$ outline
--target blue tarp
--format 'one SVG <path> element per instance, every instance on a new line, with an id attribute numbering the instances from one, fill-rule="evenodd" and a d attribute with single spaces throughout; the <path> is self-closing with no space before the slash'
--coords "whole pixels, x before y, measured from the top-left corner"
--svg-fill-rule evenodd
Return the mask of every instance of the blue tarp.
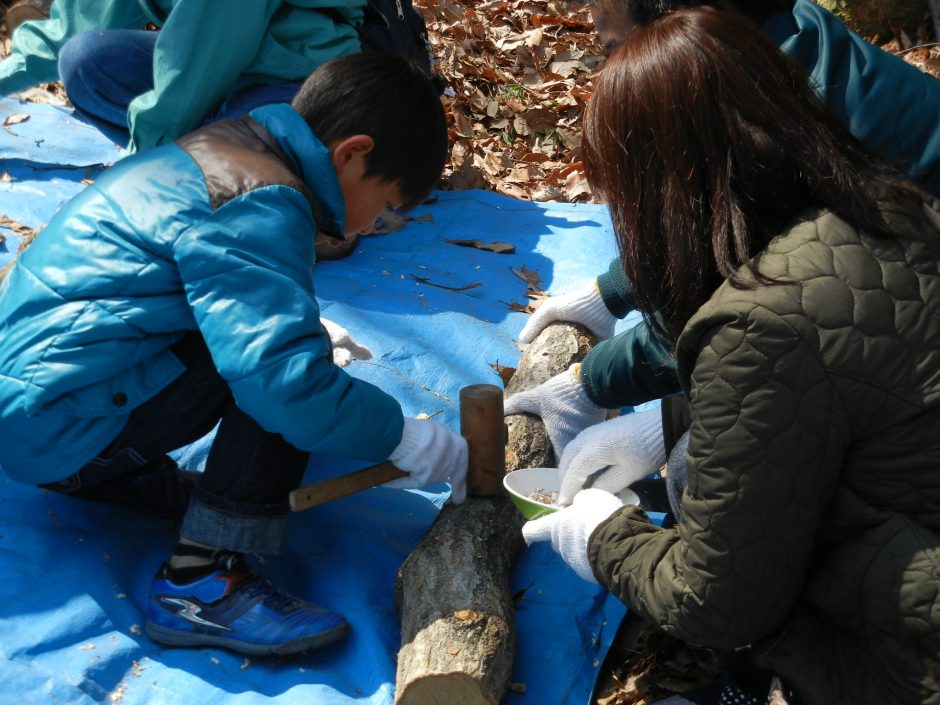
<path id="1" fill-rule="evenodd" d="M 447 494 L 445 485 L 419 492 L 376 488 L 291 516 L 285 553 L 264 559 L 263 571 L 284 589 L 344 613 L 353 625 L 352 637 L 335 646 L 293 657 L 247 658 L 223 650 L 161 648 L 141 632 L 151 575 L 175 544 L 175 526 L 121 507 L 74 499 L 15 483 L 0 472 L 0 705 L 178 704 L 383 705 L 393 702 L 396 655 L 401 637 L 392 594 L 396 569 L 422 537 Z M 527 314 L 510 311 L 509 302 L 525 303 L 525 282 L 511 270 L 525 268 L 538 272 L 544 287 L 557 295 L 604 270 L 615 251 L 607 209 L 598 206 L 524 203 L 483 191 L 437 192 L 434 200 L 409 215 L 416 218 L 399 232 L 363 238 L 359 251 L 349 259 L 316 264 L 313 275 L 324 316 L 346 327 L 375 356 L 345 368 L 399 398 L 406 414 L 426 413 L 458 429 L 457 396 L 462 385 L 500 382 L 491 365 L 516 366 L 520 353 L 514 342 Z M 513 681 L 527 686 L 506 696 L 505 705 L 587 704 L 600 665 L 626 609 L 605 591 L 578 579 L 543 543 L 525 551 L 512 574 L 517 597 L 517 656 Z M 122 156 L 108 140 L 61 108 L 1 100 L 0 118 L 27 113 L 30 119 L 0 129 L 0 173 L 0 214 L 33 228 L 42 225 L 106 165 Z M 356 468 L 340 458 L 313 457 L 306 477 L 308 482 Z M 517 251 L 509 256 L 448 244 L 448 238 L 511 242 Z M 0 267 L 12 258 L 20 240 L 8 229 L 1 229 Z M 181 451 L 181 463 L 198 466 L 206 443 Z"/>

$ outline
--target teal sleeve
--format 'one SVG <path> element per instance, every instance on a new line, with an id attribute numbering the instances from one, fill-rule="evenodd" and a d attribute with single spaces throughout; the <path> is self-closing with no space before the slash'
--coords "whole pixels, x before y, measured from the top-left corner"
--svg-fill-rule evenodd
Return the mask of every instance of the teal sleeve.
<path id="1" fill-rule="evenodd" d="M 611 263 L 607 272 L 597 277 L 599 292 L 609 311 L 618 318 L 622 318 L 636 308 L 633 296 L 633 289 L 632 284 L 626 276 L 619 258 L 615 258 Z"/>
<path id="2" fill-rule="evenodd" d="M 880 49 L 851 31 L 835 16 L 810 0 L 796 0 L 792 14 L 772 14 L 761 27 L 764 33 L 807 69 L 814 87 L 822 99 L 844 119 L 851 132 L 871 149 L 881 154 L 919 186 L 934 195 L 940 196 L 940 81 L 895 56 Z"/>
<path id="3" fill-rule="evenodd" d="M 173 253 L 195 321 L 219 373 L 231 389 L 237 405 L 265 430 L 278 434 L 298 449 L 374 461 L 385 460 L 401 441 L 404 420 L 399 402 L 374 385 L 350 375 L 331 362 L 329 337 L 320 322 L 320 313 L 311 276 L 316 227 L 308 200 L 296 190 L 283 186 L 268 186 L 233 199 L 183 232 L 173 245 Z"/>
<path id="4" fill-rule="evenodd" d="M 676 369 L 676 362 L 669 344 L 651 330 L 646 321 L 642 321 L 634 327 L 612 338 L 602 341 L 589 352 L 582 364 L 580 377 L 588 397 L 596 404 L 604 408 L 617 408 L 623 406 L 633 406 L 681 391 Z"/>
<path id="5" fill-rule="evenodd" d="M 24 22 L 13 34 L 10 56 L 0 63 L 0 95 L 9 95 L 29 88 L 39 83 L 50 82 L 58 79 L 58 54 L 62 45 L 75 34 L 94 29 L 105 29 L 144 28 L 148 18 L 135 0 L 56 0 L 52 5 L 50 19 Z"/>
<path id="6" fill-rule="evenodd" d="M 228 0 L 224 3 L 199 0 L 179 0 L 174 6 L 161 31 L 155 47 L 154 62 L 154 89 L 137 97 L 129 106 L 128 115 L 131 139 L 128 149 L 132 152 L 170 142 L 200 125 L 213 107 L 225 97 L 240 74 L 252 63 L 260 48 L 270 21 L 282 0 Z"/>

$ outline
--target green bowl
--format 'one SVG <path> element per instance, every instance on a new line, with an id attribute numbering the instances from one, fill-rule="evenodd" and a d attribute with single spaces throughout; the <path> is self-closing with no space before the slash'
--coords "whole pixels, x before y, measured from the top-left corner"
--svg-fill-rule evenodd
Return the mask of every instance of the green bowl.
<path id="1" fill-rule="evenodd" d="M 529 496 L 538 491 L 549 493 L 556 492 L 561 488 L 557 468 L 524 468 L 507 473 L 503 479 L 503 483 L 513 502 L 524 517 L 531 520 L 557 511 L 562 507 L 552 504 L 547 504 L 533 499 Z"/>
<path id="2" fill-rule="evenodd" d="M 560 488 L 559 472 L 557 468 L 525 468 L 507 473 L 503 479 L 503 483 L 513 502 L 525 518 L 534 519 L 557 511 L 563 508 L 559 505 L 543 503 L 530 497 L 535 492 L 557 493 Z M 638 496 L 628 487 L 615 494 L 625 504 L 638 505 L 640 501 Z"/>

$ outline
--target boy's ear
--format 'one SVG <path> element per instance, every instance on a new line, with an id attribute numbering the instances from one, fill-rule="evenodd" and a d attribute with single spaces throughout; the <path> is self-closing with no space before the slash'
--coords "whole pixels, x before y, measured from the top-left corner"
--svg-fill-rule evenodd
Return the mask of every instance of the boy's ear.
<path id="1" fill-rule="evenodd" d="M 334 167 L 339 170 L 356 157 L 362 158 L 372 151 L 375 142 L 371 136 L 363 134 L 359 134 L 337 140 L 332 146 L 331 156 Z"/>

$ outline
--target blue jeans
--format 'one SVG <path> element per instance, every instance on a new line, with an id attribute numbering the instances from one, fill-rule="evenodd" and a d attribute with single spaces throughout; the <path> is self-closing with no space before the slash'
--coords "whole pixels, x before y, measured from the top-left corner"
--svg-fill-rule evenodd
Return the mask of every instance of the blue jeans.
<path id="1" fill-rule="evenodd" d="M 138 96 L 154 88 L 153 55 L 158 32 L 143 30 L 96 30 L 77 34 L 63 45 L 58 55 L 58 71 L 66 92 L 78 115 L 96 127 L 115 143 L 126 144 L 129 140 L 127 113 L 129 104 Z M 202 124 L 230 117 L 238 117 L 262 105 L 292 101 L 300 86 L 300 81 L 253 87 L 228 95 L 225 100 L 199 119 Z"/>
<path id="2" fill-rule="evenodd" d="M 289 512 L 289 493 L 300 485 L 310 456 L 289 444 L 279 435 L 267 432 L 236 406 L 229 388 L 217 371 L 201 335 L 192 332 L 173 346 L 173 351 L 186 367 L 186 371 L 158 394 L 132 411 L 125 429 L 85 468 L 51 488 L 73 494 L 102 498 L 94 493 L 97 485 L 174 462 L 166 454 L 201 438 L 219 424 L 203 473 L 195 481 L 180 531 L 182 537 L 218 549 L 259 553 L 279 553 Z"/>

